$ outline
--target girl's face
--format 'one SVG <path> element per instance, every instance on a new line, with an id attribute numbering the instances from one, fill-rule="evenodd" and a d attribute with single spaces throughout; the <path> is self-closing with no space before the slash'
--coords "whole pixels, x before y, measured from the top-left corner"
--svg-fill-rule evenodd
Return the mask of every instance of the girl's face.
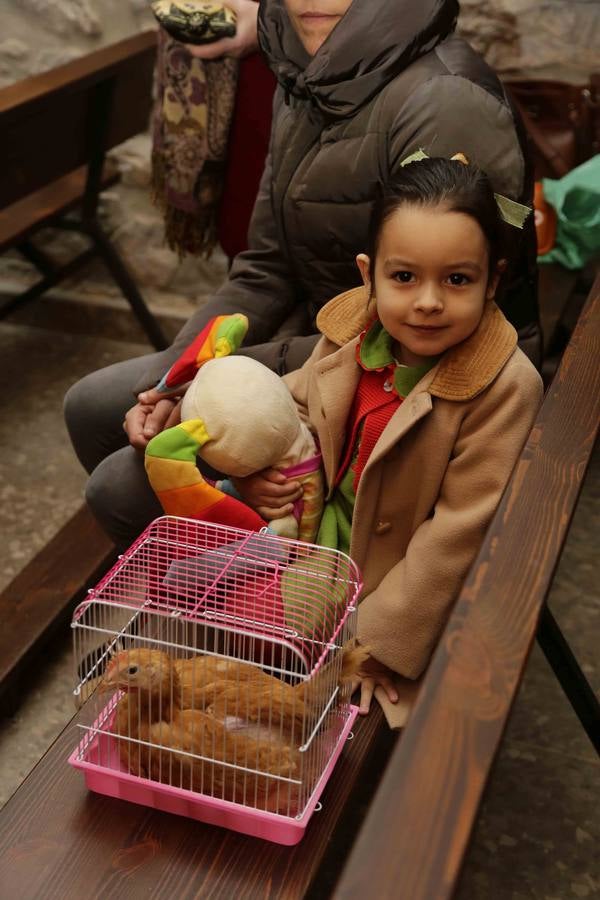
<path id="1" fill-rule="evenodd" d="M 292 24 L 305 49 L 311 56 L 315 55 L 328 36 L 350 7 L 352 0 L 285 0 L 285 8 Z"/>
<path id="2" fill-rule="evenodd" d="M 440 355 L 472 334 L 480 322 L 486 300 L 494 296 L 500 272 L 489 277 L 489 253 L 486 239 L 478 223 L 466 214 L 448 211 L 444 206 L 430 207 L 404 206 L 394 212 L 382 227 L 375 264 L 373 292 L 380 321 L 394 339 L 399 362 L 411 366 L 419 365 L 430 357 Z M 361 253 L 357 262 L 366 286 L 371 289 L 369 257 Z"/>

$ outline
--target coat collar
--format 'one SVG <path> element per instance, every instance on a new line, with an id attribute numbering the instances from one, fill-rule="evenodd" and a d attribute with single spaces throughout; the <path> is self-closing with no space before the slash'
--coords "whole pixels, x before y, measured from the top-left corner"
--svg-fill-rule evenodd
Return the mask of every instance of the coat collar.
<path id="1" fill-rule="evenodd" d="M 496 377 L 516 348 L 517 335 L 495 303 L 488 303 L 478 327 L 471 336 L 448 351 L 431 371 L 419 383 L 431 394 L 443 399 L 461 401 L 472 399 L 484 390 Z M 366 289 L 362 286 L 342 293 L 334 298 L 322 308 L 317 317 L 317 327 L 332 342 L 340 346 L 355 341 L 369 323 L 374 313 L 374 305 L 368 298 Z"/>

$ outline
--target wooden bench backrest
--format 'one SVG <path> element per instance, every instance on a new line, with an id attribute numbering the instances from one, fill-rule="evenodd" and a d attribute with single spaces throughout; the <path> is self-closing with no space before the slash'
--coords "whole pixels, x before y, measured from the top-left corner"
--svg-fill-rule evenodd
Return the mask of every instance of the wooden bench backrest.
<path id="1" fill-rule="evenodd" d="M 95 52 L 45 73 L 31 77 L 0 90 L 0 208 L 7 206 L 85 164 L 100 150 L 107 150 L 147 128 L 152 99 L 152 76 L 156 53 L 156 32 L 148 31 Z"/>
<path id="2" fill-rule="evenodd" d="M 403 896 L 415 900 L 443 899 L 452 895 L 482 795 L 520 683 L 539 619 L 567 534 L 598 431 L 600 416 L 600 278 L 599 274 L 519 460 L 430 665 L 407 728 L 394 751 L 334 897 L 338 898 Z"/>

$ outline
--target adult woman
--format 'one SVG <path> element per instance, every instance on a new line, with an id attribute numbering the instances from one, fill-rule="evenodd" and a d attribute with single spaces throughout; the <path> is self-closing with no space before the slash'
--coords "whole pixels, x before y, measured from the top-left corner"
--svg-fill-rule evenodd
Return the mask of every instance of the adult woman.
<path id="1" fill-rule="evenodd" d="M 119 431 L 132 394 L 151 387 L 212 315 L 240 311 L 250 319 L 246 352 L 282 373 L 300 366 L 316 343 L 314 319 L 321 306 L 334 295 L 359 283 L 353 259 L 362 247 L 378 185 L 393 185 L 394 175 L 407 155 L 420 148 L 430 155 L 448 157 L 460 150 L 489 175 L 496 191 L 524 203 L 530 200 L 532 185 L 512 113 L 497 78 L 478 55 L 453 33 L 458 12 L 456 0 L 262 0 L 259 13 L 259 41 L 279 84 L 275 95 L 271 147 L 249 230 L 249 249 L 236 258 L 226 282 L 206 306 L 191 318 L 169 350 L 94 373 L 72 388 L 66 399 L 66 419 L 79 458 L 92 474 L 86 496 L 95 514 L 120 546 L 126 545 L 160 509 L 148 487 L 138 450 L 178 415 L 172 403 L 146 391 L 126 415 L 127 435 Z M 503 308 L 517 328 L 537 319 L 530 260 L 534 238 L 532 232 Z"/>

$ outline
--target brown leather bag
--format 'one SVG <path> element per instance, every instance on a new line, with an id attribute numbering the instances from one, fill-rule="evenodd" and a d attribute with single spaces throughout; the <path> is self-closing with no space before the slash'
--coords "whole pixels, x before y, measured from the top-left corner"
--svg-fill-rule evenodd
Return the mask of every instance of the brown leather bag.
<path id="1" fill-rule="evenodd" d="M 600 73 L 593 73 L 589 85 L 575 85 L 564 82 L 545 80 L 517 80 L 504 82 L 510 97 L 521 114 L 531 147 L 535 178 L 560 178 L 573 168 L 600 151 Z"/>

